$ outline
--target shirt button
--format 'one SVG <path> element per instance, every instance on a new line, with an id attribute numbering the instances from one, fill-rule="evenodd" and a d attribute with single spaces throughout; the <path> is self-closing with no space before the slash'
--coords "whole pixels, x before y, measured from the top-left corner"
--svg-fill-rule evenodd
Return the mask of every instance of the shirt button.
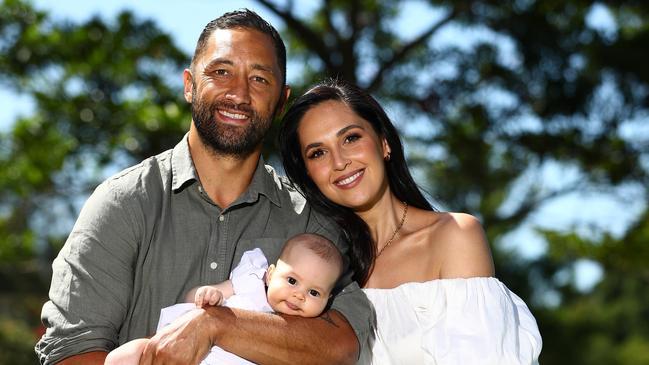
<path id="1" fill-rule="evenodd" d="M 223 222 L 224 220 L 224 216 L 222 215 L 220 215 L 218 219 L 219 219 L 219 221 Z"/>
<path id="2" fill-rule="evenodd" d="M 210 268 L 213 270 L 215 270 L 217 268 L 218 264 L 215 262 L 211 262 L 210 264 Z"/>

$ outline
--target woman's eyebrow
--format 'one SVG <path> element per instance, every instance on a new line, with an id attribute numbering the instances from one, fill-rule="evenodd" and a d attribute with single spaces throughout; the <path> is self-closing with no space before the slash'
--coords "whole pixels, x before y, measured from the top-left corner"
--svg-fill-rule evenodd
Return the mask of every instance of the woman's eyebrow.
<path id="1" fill-rule="evenodd" d="M 356 124 L 351 124 L 339 130 L 336 134 L 337 137 L 339 137 L 348 131 L 352 129 L 358 128 L 364 130 L 363 126 Z M 322 145 L 322 142 L 315 142 L 305 146 L 304 151 L 307 151 L 312 148 L 318 147 Z"/>
<path id="2" fill-rule="evenodd" d="M 340 136 L 348 131 L 348 130 L 356 128 L 363 129 L 364 131 L 364 129 L 361 125 L 355 124 L 351 124 L 339 130 L 336 134 L 336 136 L 340 137 Z"/>
<path id="3" fill-rule="evenodd" d="M 318 147 L 322 145 L 322 142 L 315 142 L 310 144 L 306 146 L 305 145 L 304 151 L 308 151 L 309 149 Z"/>

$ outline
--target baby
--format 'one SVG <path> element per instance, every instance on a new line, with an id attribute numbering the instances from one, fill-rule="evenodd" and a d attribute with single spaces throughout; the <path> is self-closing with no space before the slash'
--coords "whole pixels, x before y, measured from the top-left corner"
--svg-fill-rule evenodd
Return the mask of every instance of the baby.
<path id="1" fill-rule="evenodd" d="M 253 310 L 272 311 L 279 313 L 304 317 L 315 317 L 321 314 L 328 303 L 335 284 L 342 273 L 343 265 L 342 257 L 333 243 L 320 235 L 305 233 L 290 238 L 284 245 L 276 264 L 268 266 L 265 257 L 259 248 L 244 253 L 239 264 L 232 272 L 229 280 L 213 285 L 200 286 L 190 290 L 186 296 L 186 301 L 195 303 L 196 308 L 211 305 L 222 305 Z M 105 361 L 105 365 L 122 365 L 137 364 L 148 339 L 136 339 L 124 344 L 111 352 Z M 253 364 L 248 361 L 214 346 L 201 364 Z M 182 313 L 169 316 L 165 314 L 166 307 L 162 312 L 158 329 L 171 322 Z"/>

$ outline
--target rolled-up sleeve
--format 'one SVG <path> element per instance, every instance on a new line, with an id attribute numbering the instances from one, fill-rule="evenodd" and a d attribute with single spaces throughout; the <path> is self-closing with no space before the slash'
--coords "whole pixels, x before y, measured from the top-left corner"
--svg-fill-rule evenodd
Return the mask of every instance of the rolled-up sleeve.
<path id="1" fill-rule="evenodd" d="M 65 244 L 52 265 L 53 273 L 48 302 L 42 308 L 41 319 L 47 330 L 35 348 L 41 364 L 55 363 L 73 355 L 94 351 L 109 351 L 116 347 L 118 342 L 118 333 L 126 315 L 133 283 L 133 267 L 137 253 L 138 232 L 137 213 L 130 207 L 129 198 L 108 183 L 104 183 L 98 187 L 85 204 L 73 229 Z"/>
<path id="2" fill-rule="evenodd" d="M 359 343 L 359 355 L 366 351 L 365 347 L 369 346 L 369 337 L 375 327 L 376 317 L 373 307 L 366 295 L 359 286 L 358 283 L 352 280 L 353 273 L 350 268 L 348 253 L 349 244 L 343 237 L 341 230 L 337 228 L 333 222 L 314 212 L 314 219 L 312 219 L 308 230 L 322 235 L 327 237 L 335 243 L 345 258 L 345 271 L 336 286 L 344 288 L 334 296 L 330 308 L 337 311 L 343 315 L 354 330 Z"/>
<path id="3" fill-rule="evenodd" d="M 375 317 L 373 309 L 368 299 L 356 282 L 350 282 L 339 294 L 334 297 L 331 308 L 341 313 L 346 319 L 353 329 L 359 342 L 359 354 L 363 353 L 365 345 L 367 346 L 370 334 L 375 325 Z"/>

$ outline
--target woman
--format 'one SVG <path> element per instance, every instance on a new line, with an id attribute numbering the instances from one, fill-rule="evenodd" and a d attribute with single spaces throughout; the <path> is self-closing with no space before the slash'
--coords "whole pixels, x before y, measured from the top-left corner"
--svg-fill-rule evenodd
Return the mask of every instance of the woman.
<path id="1" fill-rule="evenodd" d="M 328 80 L 317 85 L 296 100 L 285 115 L 280 133 L 280 145 L 284 167 L 288 176 L 303 192 L 314 208 L 332 217 L 341 227 L 352 243 L 351 254 L 358 281 L 375 307 L 377 326 L 371 354 L 362 354 L 361 361 L 376 364 L 537 364 L 541 346 L 541 338 L 535 321 L 524 302 L 494 277 L 493 262 L 483 230 L 477 219 L 467 214 L 438 212 L 433 209 L 417 187 L 408 170 L 398 133 L 380 105 L 368 94 L 356 87 L 337 80 Z"/>

